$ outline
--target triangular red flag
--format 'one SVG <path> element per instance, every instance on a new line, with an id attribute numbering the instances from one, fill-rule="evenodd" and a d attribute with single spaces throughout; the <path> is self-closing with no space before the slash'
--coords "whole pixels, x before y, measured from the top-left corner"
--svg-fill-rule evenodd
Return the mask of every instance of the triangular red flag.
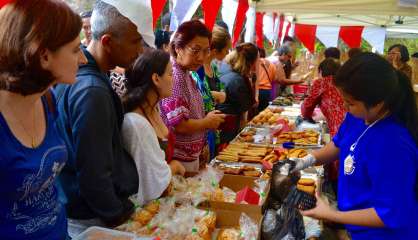
<path id="1" fill-rule="evenodd" d="M 297 24 L 295 24 L 295 35 L 304 46 L 312 53 L 314 53 L 315 49 L 315 45 L 316 33 L 317 25 Z"/>
<path id="2" fill-rule="evenodd" d="M 292 24 L 291 22 L 288 22 L 288 24 L 285 31 L 285 37 L 289 36 L 289 31 Z"/>
<path id="3" fill-rule="evenodd" d="M 235 48 L 235 46 L 236 44 L 240 36 L 240 35 L 243 25 L 246 15 L 247 10 L 248 12 L 249 7 L 248 0 L 239 0 L 236 17 L 235 20 L 235 26 L 233 34 L 233 38 L 232 43 Z"/>
<path id="4" fill-rule="evenodd" d="M 202 3 L 202 7 L 204 15 L 205 24 L 212 32 L 213 27 L 215 23 L 216 17 L 222 4 L 222 0 L 203 0 Z"/>
<path id="5" fill-rule="evenodd" d="M 155 30 L 157 21 L 161 14 L 163 10 L 167 0 L 151 0 L 152 11 L 153 21 L 153 30 L 154 28 Z"/>
<path id="6" fill-rule="evenodd" d="M 285 18 L 283 14 L 281 14 L 279 18 L 278 34 L 278 42 L 281 43 L 281 39 L 283 34 L 283 29 Z"/>
<path id="7" fill-rule="evenodd" d="M 364 27 L 362 26 L 341 26 L 340 28 L 339 37 L 351 48 L 358 48 L 361 46 L 362 34 Z"/>
<path id="8" fill-rule="evenodd" d="M 256 12 L 256 20 L 255 24 L 256 38 L 256 43 L 259 48 L 264 48 L 263 42 L 264 38 L 263 29 L 263 23 L 264 11 L 263 13 L 259 12 Z"/>

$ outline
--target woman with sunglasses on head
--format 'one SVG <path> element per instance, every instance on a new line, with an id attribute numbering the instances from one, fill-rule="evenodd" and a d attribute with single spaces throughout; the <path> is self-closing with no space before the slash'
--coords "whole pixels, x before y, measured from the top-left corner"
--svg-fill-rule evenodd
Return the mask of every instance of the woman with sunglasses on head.
<path id="1" fill-rule="evenodd" d="M 184 166 L 187 172 L 197 172 L 199 169 L 199 164 L 203 164 L 208 160 L 208 156 L 200 162 L 199 159 L 206 143 L 206 138 L 207 130 L 213 129 L 217 129 L 224 119 L 224 115 L 218 111 L 211 111 L 205 115 L 203 100 L 196 83 L 191 77 L 190 71 L 195 71 L 203 65 L 204 59 L 210 54 L 210 44 L 211 34 L 205 25 L 198 20 L 194 20 L 182 23 L 175 33 L 170 44 L 170 50 L 172 58 L 173 72 L 173 92 L 171 96 L 161 100 L 161 113 L 166 125 L 173 128 L 176 139 L 173 158 L 178 159 Z"/>
<path id="2" fill-rule="evenodd" d="M 363 239 L 415 239 L 418 226 L 418 191 L 417 187 L 418 155 L 418 112 L 410 80 L 402 73 L 397 71 L 384 59 L 376 54 L 364 53 L 347 61 L 339 71 L 336 77 L 335 84 L 341 93 L 348 112 L 338 132 L 331 142 L 321 149 L 301 159 L 297 159 L 295 170 L 299 170 L 315 164 L 319 165 L 331 162 L 335 159 L 340 159 L 340 163 L 338 183 L 338 210 L 330 207 L 318 195 L 316 208 L 302 212 L 303 215 L 334 222 L 344 224 L 354 240 Z"/>
<path id="3" fill-rule="evenodd" d="M 57 179 L 67 160 L 68 152 L 55 124 L 57 115 L 54 97 L 49 89 L 55 84 L 59 83 L 74 84 L 78 66 L 87 61 L 80 49 L 80 40 L 79 35 L 82 25 L 81 19 L 65 2 L 58 0 L 18 0 L 3 6 L 0 10 L 0 196 L 0 234 L 2 239 L 30 239 L 34 240 L 47 239 L 64 239 L 68 238 L 65 208 L 59 198 Z"/>
<path id="4" fill-rule="evenodd" d="M 244 43 L 236 46 L 236 48 L 226 56 L 225 61 L 220 68 L 221 75 L 220 80 L 225 85 L 226 98 L 225 102 L 217 106 L 217 109 L 229 115 L 224 126 L 226 127 L 221 130 L 220 143 L 229 143 L 238 134 L 240 127 L 244 125 L 246 121 L 246 113 L 255 103 L 255 93 L 252 85 L 251 78 L 256 69 L 259 59 L 258 47 L 251 43 Z"/>
<path id="5" fill-rule="evenodd" d="M 183 175 L 185 171 L 184 167 L 177 161 L 172 159 L 172 147 L 174 140 L 172 133 L 165 125 L 160 115 L 158 103 L 163 98 L 170 97 L 172 92 L 172 66 L 170 62 L 170 55 L 162 50 L 151 50 L 142 54 L 126 72 L 126 83 L 127 91 L 122 99 L 126 113 L 122 127 L 122 132 L 124 144 L 126 149 L 135 161 L 139 178 L 139 187 L 137 197 L 141 205 L 146 203 L 151 200 L 159 198 L 169 185 L 172 175 Z"/>

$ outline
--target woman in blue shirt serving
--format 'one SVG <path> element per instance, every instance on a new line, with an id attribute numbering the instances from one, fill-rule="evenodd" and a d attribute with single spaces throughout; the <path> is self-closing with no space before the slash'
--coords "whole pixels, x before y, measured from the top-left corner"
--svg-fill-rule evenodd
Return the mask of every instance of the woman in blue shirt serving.
<path id="1" fill-rule="evenodd" d="M 29 239 L 33 240 L 48 239 L 67 239 L 67 223 L 65 210 L 59 200 L 55 181 L 67 158 L 67 150 L 57 131 L 55 124 L 55 105 L 54 98 L 48 90 L 55 83 L 74 83 L 79 64 L 86 62 L 85 56 L 80 50 L 80 41 L 79 34 L 82 24 L 80 17 L 64 2 L 60 0 L 18 0 L 10 3 L 0 9 L 0 197 L 0 239 Z"/>
<path id="2" fill-rule="evenodd" d="M 315 164 L 320 165 L 329 162 L 340 157 L 339 178 L 338 209 L 333 209 L 317 195 L 317 206 L 313 209 L 301 212 L 304 215 L 333 222 L 345 224 L 353 240 L 364 239 L 417 239 L 418 223 L 418 202 L 417 181 L 418 159 L 418 117 L 417 108 L 411 84 L 406 76 L 398 72 L 384 59 L 377 55 L 370 53 L 365 53 L 349 60 L 340 70 L 337 75 L 335 84 L 342 93 L 348 112 L 345 119 L 333 141 L 321 149 L 304 158 L 297 160 L 296 171 Z"/>

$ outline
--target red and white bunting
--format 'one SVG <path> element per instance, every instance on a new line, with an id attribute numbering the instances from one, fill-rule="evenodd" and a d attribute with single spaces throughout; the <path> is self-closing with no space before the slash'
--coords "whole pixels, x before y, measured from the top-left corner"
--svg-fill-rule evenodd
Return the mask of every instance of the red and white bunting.
<path id="1" fill-rule="evenodd" d="M 362 38 L 365 40 L 373 47 L 372 51 L 375 51 L 381 54 L 385 53 L 384 52 L 384 46 L 386 35 L 386 29 L 382 27 L 365 27 L 362 33 Z"/>
<path id="2" fill-rule="evenodd" d="M 334 26 L 317 26 L 316 37 L 319 40 L 328 48 L 329 47 L 337 47 L 338 45 L 339 33 L 340 27 Z"/>
<path id="3" fill-rule="evenodd" d="M 315 49 L 316 31 L 317 27 L 316 25 L 300 24 L 295 24 L 295 35 L 304 46 L 312 53 L 314 53 Z"/>
<path id="4" fill-rule="evenodd" d="M 167 1 L 168 0 L 151 0 L 152 11 L 153 21 L 153 29 L 157 28 L 156 27 L 156 23 L 162 12 Z"/>
<path id="5" fill-rule="evenodd" d="M 275 39 L 275 37 L 277 34 L 275 35 L 275 29 L 274 14 L 269 13 L 265 13 L 263 16 L 263 32 L 266 37 L 270 43 L 271 45 Z M 256 26 L 257 28 L 257 24 L 256 22 Z M 257 33 L 257 30 L 256 31 Z"/>
<path id="6" fill-rule="evenodd" d="M 216 17 L 222 4 L 222 0 L 202 0 L 202 7 L 204 16 L 205 24 L 210 30 L 212 30 L 216 20 Z"/>
<path id="7" fill-rule="evenodd" d="M 235 19 L 234 29 L 232 39 L 232 44 L 234 48 L 239 39 L 244 22 L 246 14 L 249 8 L 249 5 L 247 0 L 239 0 L 238 2 L 238 6 Z"/>
<path id="8" fill-rule="evenodd" d="M 339 33 L 339 37 L 351 48 L 357 48 L 361 46 L 361 38 L 364 27 L 362 26 L 341 26 L 340 29 Z"/>
<path id="9" fill-rule="evenodd" d="M 198 8 L 202 1 L 203 0 L 173 0 L 173 9 L 171 13 L 170 25 L 170 29 L 171 31 L 175 31 L 183 22 L 191 20 L 191 19 Z"/>
<path id="10" fill-rule="evenodd" d="M 247 42 L 255 42 L 255 37 L 256 13 L 255 8 L 254 6 L 250 6 L 246 13 L 246 21 L 245 30 L 244 41 Z"/>
<path id="11" fill-rule="evenodd" d="M 238 7 L 238 1 L 236 0 L 223 0 L 222 5 L 222 11 L 221 9 L 222 17 L 223 21 L 228 25 L 229 31 L 232 37 L 233 32 L 236 15 Z"/>
<path id="12" fill-rule="evenodd" d="M 264 41 L 263 26 L 264 12 L 257 12 L 256 15 L 255 29 L 256 35 L 256 45 L 260 48 L 264 48 L 263 39 Z"/>

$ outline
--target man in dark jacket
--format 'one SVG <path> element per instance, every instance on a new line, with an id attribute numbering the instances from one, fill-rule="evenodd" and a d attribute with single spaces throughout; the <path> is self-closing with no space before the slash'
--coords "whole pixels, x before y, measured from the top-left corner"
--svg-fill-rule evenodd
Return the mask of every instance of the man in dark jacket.
<path id="1" fill-rule="evenodd" d="M 98 219 L 110 226 L 115 226 L 127 220 L 134 210 L 134 204 L 127 198 L 138 191 L 138 177 L 134 161 L 123 148 L 121 134 L 121 127 L 123 120 L 123 111 L 121 102 L 118 96 L 112 89 L 108 75 L 108 71 L 118 66 L 126 68 L 134 61 L 142 50 L 141 44 L 142 38 L 133 22 L 120 14 L 116 8 L 99 0 L 95 7 L 91 18 L 93 39 L 87 48 L 82 49 L 88 60 L 87 64 L 80 66 L 77 76 L 77 82 L 73 85 L 58 85 L 54 90 L 56 95 L 59 115 L 57 123 L 69 149 L 69 160 L 60 177 L 62 186 L 67 198 L 67 213 L 70 218 L 77 219 Z"/>

